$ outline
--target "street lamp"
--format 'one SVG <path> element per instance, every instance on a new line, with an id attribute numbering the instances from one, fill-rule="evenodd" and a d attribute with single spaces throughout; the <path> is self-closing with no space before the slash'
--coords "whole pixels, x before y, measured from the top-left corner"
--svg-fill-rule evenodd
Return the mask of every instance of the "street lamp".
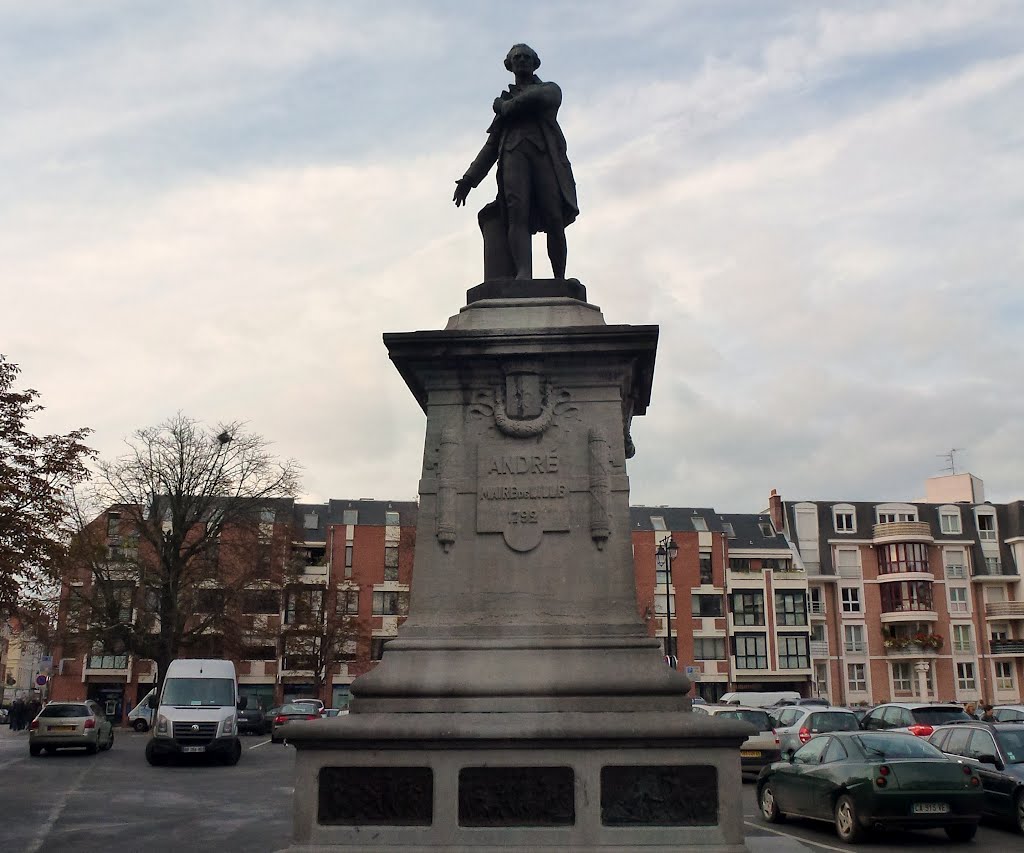
<path id="1" fill-rule="evenodd" d="M 666 640 L 666 654 L 669 665 L 673 669 L 677 668 L 677 656 L 673 654 L 672 639 L 672 561 L 678 556 L 678 545 L 670 534 L 659 542 L 656 554 L 659 558 L 665 558 L 666 574 L 667 635 Z"/>

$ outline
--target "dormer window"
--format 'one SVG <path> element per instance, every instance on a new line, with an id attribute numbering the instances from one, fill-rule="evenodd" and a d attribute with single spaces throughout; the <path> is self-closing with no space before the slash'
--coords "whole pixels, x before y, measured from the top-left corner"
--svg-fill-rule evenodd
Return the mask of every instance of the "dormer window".
<path id="1" fill-rule="evenodd" d="M 996 532 L 996 519 L 994 514 L 990 513 L 978 513 L 977 518 L 979 536 L 980 540 L 995 541 L 997 537 Z"/>
<path id="2" fill-rule="evenodd" d="M 838 505 L 833 507 L 833 512 L 834 528 L 837 533 L 856 533 L 856 515 L 853 507 L 846 505 Z"/>
<path id="3" fill-rule="evenodd" d="M 940 529 L 943 534 L 960 534 L 962 530 L 960 512 L 958 508 L 946 506 L 940 508 L 939 512 L 940 520 Z"/>
<path id="4" fill-rule="evenodd" d="M 706 522 L 701 516 L 695 515 L 690 518 L 694 529 L 700 532 L 705 532 L 709 530 Z"/>

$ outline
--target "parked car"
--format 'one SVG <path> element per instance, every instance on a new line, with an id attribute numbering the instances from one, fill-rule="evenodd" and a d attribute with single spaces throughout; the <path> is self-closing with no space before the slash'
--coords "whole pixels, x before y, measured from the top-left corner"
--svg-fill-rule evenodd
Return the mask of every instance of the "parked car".
<path id="1" fill-rule="evenodd" d="M 288 703 L 277 709 L 277 713 L 273 718 L 271 737 L 273 743 L 282 743 L 285 739 L 279 732 L 282 727 L 289 722 L 320 719 L 320 714 L 316 709 L 307 703 Z"/>
<path id="2" fill-rule="evenodd" d="M 128 723 L 136 732 L 146 732 L 152 725 L 154 709 L 150 707 L 149 698 L 155 695 L 155 687 L 146 694 L 146 696 L 128 713 Z"/>
<path id="3" fill-rule="evenodd" d="M 325 718 L 335 717 L 341 715 L 346 715 L 349 713 L 348 709 L 342 709 L 328 708 L 322 713 Z"/>
<path id="4" fill-rule="evenodd" d="M 112 723 L 95 701 L 88 700 L 83 702 L 49 702 L 29 725 L 29 751 L 31 756 L 37 757 L 44 751 L 49 752 L 72 747 L 83 748 L 90 754 L 111 749 L 115 740 Z"/>
<path id="5" fill-rule="evenodd" d="M 322 700 L 316 699 L 294 699 L 291 704 L 304 705 L 313 707 L 318 715 L 322 716 L 325 709 L 325 704 Z"/>
<path id="6" fill-rule="evenodd" d="M 926 740 L 900 732 L 836 732 L 812 739 L 786 760 L 763 769 L 757 781 L 757 799 L 762 816 L 768 822 L 778 822 L 791 815 L 832 822 L 840 840 L 855 844 L 873 827 L 896 829 L 942 828 L 952 841 L 968 841 L 974 837 L 984 806 L 984 793 L 978 776 L 970 766 L 950 761 Z"/>
<path id="7" fill-rule="evenodd" d="M 969 764 L 979 777 L 985 793 L 985 812 L 992 816 L 1012 820 L 1017 831 L 1024 834 L 1024 726 L 1017 722 L 1000 723 L 970 722 L 937 728 L 928 740 L 950 758 Z"/>
<path id="8" fill-rule="evenodd" d="M 929 737 L 937 726 L 974 719 L 960 705 L 945 703 L 941 704 L 892 702 L 879 705 L 867 713 L 861 721 L 861 728 L 867 731 L 891 731 L 906 732 L 921 737 Z"/>
<path id="9" fill-rule="evenodd" d="M 252 707 L 248 706 L 243 710 L 239 710 L 237 714 L 237 725 L 239 734 L 254 734 L 258 735 L 269 734 L 272 728 L 272 717 L 268 717 L 267 712 L 254 703 Z"/>
<path id="10" fill-rule="evenodd" d="M 1024 705 L 1001 705 L 993 708 L 992 714 L 998 722 L 1005 722 L 1024 721 Z"/>
<path id="11" fill-rule="evenodd" d="M 794 752 L 817 735 L 838 731 L 857 731 L 860 727 L 856 715 L 848 709 L 839 707 L 795 706 L 781 709 L 775 714 L 776 722 L 775 730 L 782 755 L 790 751 Z"/>
<path id="12" fill-rule="evenodd" d="M 741 773 L 745 776 L 756 777 L 763 767 L 780 759 L 780 754 L 778 740 L 773 729 L 773 721 L 771 716 L 765 709 L 740 707 L 729 705 L 704 705 L 692 708 L 694 712 L 730 719 L 741 720 L 752 724 L 757 727 L 758 733 L 747 738 L 740 746 Z"/>

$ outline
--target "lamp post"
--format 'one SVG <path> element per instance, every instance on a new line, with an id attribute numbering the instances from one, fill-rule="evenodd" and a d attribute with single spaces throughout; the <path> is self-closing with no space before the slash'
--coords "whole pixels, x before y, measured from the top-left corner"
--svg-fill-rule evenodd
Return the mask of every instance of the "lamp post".
<path id="1" fill-rule="evenodd" d="M 666 576 L 667 634 L 666 655 L 669 665 L 673 669 L 677 668 L 677 656 L 673 654 L 672 641 L 672 562 L 678 554 L 678 545 L 670 534 L 659 542 L 656 554 L 659 558 L 665 558 Z"/>

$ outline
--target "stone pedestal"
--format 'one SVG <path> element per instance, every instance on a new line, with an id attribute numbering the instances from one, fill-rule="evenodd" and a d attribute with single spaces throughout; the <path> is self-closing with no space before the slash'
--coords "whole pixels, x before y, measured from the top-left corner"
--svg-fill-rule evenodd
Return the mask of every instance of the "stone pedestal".
<path id="1" fill-rule="evenodd" d="M 471 289 L 465 306 L 443 330 L 384 335 L 391 358 L 427 416 L 410 616 L 374 671 L 355 680 L 351 715 L 295 727 L 284 735 L 299 749 L 295 820 L 297 843 L 374 850 L 616 850 L 743 849 L 738 746 L 751 730 L 746 724 L 690 714 L 687 676 L 666 666 L 660 641 L 649 637 L 637 611 L 625 462 L 632 453 L 629 426 L 648 406 L 658 332 L 657 326 L 608 326 L 578 281 L 498 281 Z"/>

